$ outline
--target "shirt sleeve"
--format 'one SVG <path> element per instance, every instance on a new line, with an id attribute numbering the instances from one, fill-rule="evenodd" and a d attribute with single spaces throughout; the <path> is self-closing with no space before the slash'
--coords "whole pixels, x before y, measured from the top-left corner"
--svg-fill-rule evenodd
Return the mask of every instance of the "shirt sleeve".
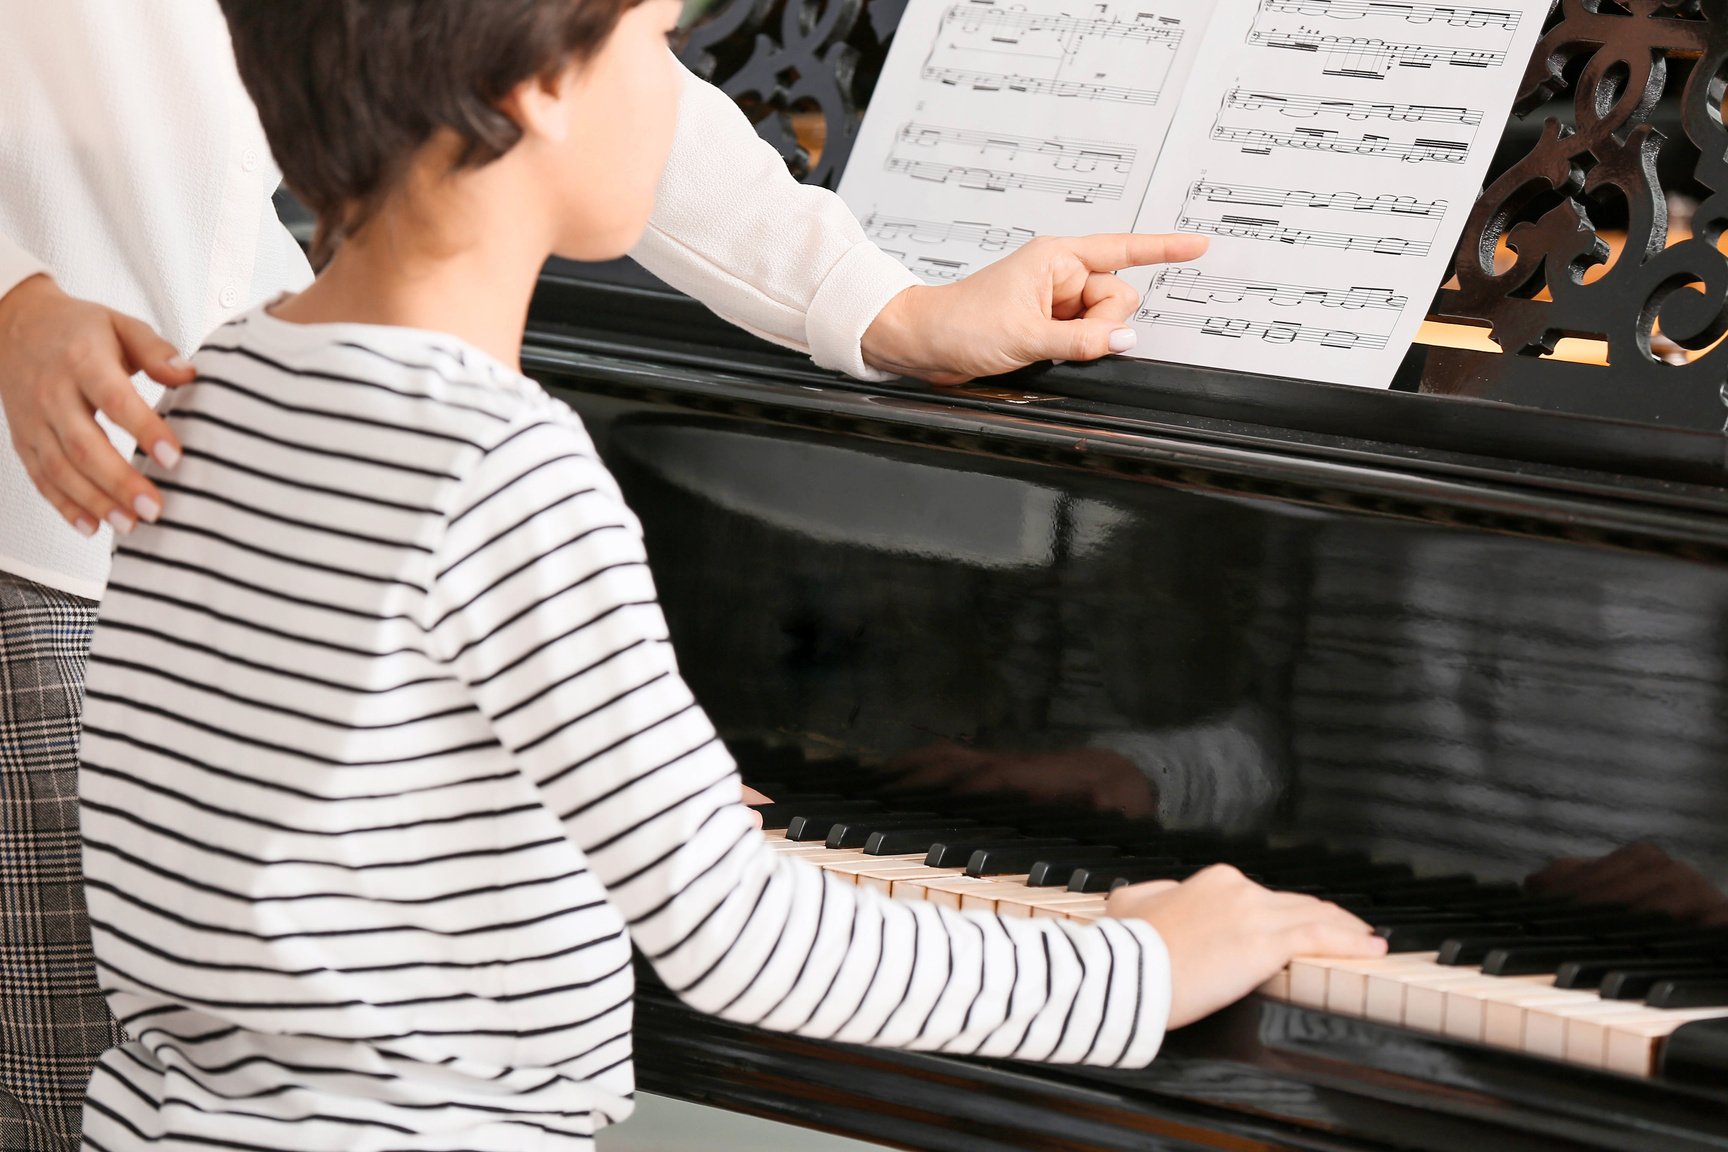
<path id="1" fill-rule="evenodd" d="M 20 284 L 33 276 L 47 272 L 47 267 L 29 253 L 6 237 L 0 234 L 0 299 L 4 297 Z"/>
<path id="2" fill-rule="evenodd" d="M 655 275 L 699 300 L 727 320 L 766 339 L 810 354 L 819 365 L 873 381 L 890 377 L 865 365 L 859 345 L 865 332 L 891 299 L 920 280 L 873 244 L 837 194 L 794 181 L 777 151 L 758 137 L 745 116 L 725 94 L 685 70 L 673 153 L 658 189 L 654 215 L 632 256 Z"/>
<path id="3" fill-rule="evenodd" d="M 770 850 L 744 806 L 734 763 L 679 673 L 648 567 L 640 528 L 575 418 L 567 413 L 513 426 L 464 481 L 439 550 L 425 625 L 434 651 L 467 684 L 478 707 L 607 889 L 638 947 L 668 986 L 689 1006 L 733 1021 L 843 1042 L 1100 1066 L 1143 1066 L 1157 1054 L 1167 1019 L 1170 965 L 1160 937 L 1146 923 L 1103 920 L 1087 927 L 1048 919 L 1014 919 L 889 900 Z"/>

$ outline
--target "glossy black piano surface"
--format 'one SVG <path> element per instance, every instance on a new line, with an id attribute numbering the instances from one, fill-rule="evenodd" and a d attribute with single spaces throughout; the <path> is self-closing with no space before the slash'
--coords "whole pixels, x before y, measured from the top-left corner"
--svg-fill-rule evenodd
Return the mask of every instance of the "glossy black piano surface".
<path id="1" fill-rule="evenodd" d="M 723 328 L 683 300 L 548 277 L 531 328 L 530 369 L 579 409 L 642 519 L 683 670 L 755 779 L 811 793 L 863 796 L 876 770 L 950 742 L 998 756 L 967 759 L 950 812 L 1001 790 L 1075 805 L 1087 747 L 1109 746 L 1142 766 L 1142 793 L 1112 791 L 1103 805 L 1160 803 L 1167 824 L 1362 852 L 1431 875 L 1469 873 L 1485 884 L 1518 883 L 1559 859 L 1593 858 L 1648 840 L 1693 872 L 1686 916 L 1723 916 L 1728 900 L 1728 522 L 1721 437 L 1407 394 L 1380 394 L 1139 364 L 1060 368 L 960 390 L 843 381 Z M 1259 998 L 1177 1035 L 1151 1070 L 1112 1075 L 846 1049 L 704 1021 L 651 990 L 639 1010 L 644 1086 L 918 1148 L 1728 1149 L 1728 1087 L 1626 1079 Z"/>
<path id="2" fill-rule="evenodd" d="M 1521 103 L 1536 119 L 1510 131 L 1463 252 L 1487 251 L 1514 229 L 1520 262 L 1498 282 L 1471 275 L 1438 303 L 1527 351 L 1560 332 L 1608 339 L 1615 369 L 1419 347 L 1385 394 L 1279 379 L 1132 362 L 1039 369 L 964 390 L 845 381 L 739 333 L 630 268 L 550 267 L 532 314 L 527 366 L 580 411 L 642 520 L 683 670 L 754 779 L 778 791 L 982 818 L 1032 836 L 1051 813 L 1089 804 L 1220 836 L 1214 843 L 1274 884 L 1290 874 L 1273 846 L 1320 845 L 1338 859 L 1470 880 L 1405 904 L 1445 916 L 1475 898 L 1498 898 L 1500 921 L 1470 913 L 1471 945 L 1531 930 L 1526 879 L 1549 896 L 1572 862 L 1614 856 L 1635 865 L 1568 894 L 1615 910 L 1584 933 L 1582 958 L 1620 955 L 1621 932 L 1728 923 L 1728 460 L 1718 388 L 1728 360 L 1722 254 L 1694 244 L 1686 292 L 1639 265 L 1545 304 L 1540 289 L 1604 259 L 1588 226 L 1628 229 L 1635 252 L 1667 243 L 1664 190 L 1692 199 L 1707 234 L 1726 216 L 1721 74 L 1728 73 L 1728 0 L 1569 1 L 1558 9 Z M 643 1086 L 907 1147 L 937 1149 L 1728 1150 L 1728 1025 L 1692 1025 L 1668 1042 L 1669 1068 L 1639 1080 L 1259 996 L 1170 1038 L 1152 1069 L 1111 1074 L 853 1049 L 761 1033 L 696 1016 L 649 983 L 637 1012 Z M 832 183 L 902 5 L 895 0 L 775 5 L 725 0 L 684 55 L 741 100 L 802 174 Z M 1666 371 L 1642 347 L 1656 318 L 1698 356 L 1690 367 Z M 1306 877 L 1392 919 L 1354 872 Z M 885 793 L 882 775 L 917 763 L 913 799 Z M 1056 837 L 1112 846 L 1131 833 L 1069 834 Z M 1539 127 L 1550 111 L 1577 127 L 1571 137 Z M 1421 915 L 1410 947 L 1442 942 Z M 797 113 L 824 121 L 816 152 Z"/>

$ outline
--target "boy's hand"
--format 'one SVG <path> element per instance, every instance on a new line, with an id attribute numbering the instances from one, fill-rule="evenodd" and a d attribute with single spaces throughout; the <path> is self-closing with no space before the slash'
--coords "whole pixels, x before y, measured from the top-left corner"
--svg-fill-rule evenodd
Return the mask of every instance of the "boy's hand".
<path id="1" fill-rule="evenodd" d="M 161 511 L 161 493 L 119 455 L 93 416 L 97 410 L 131 434 L 162 466 L 173 467 L 181 448 L 162 420 L 139 395 L 130 378 L 140 370 L 168 387 L 191 383 L 195 370 L 176 350 L 141 321 L 65 294 L 45 275 L 22 282 L 0 300 L 0 394 L 15 449 L 34 484 L 70 524 L 89 537 L 104 519 L 121 532 L 130 531 L 138 519 L 154 520 Z"/>
<path id="2" fill-rule="evenodd" d="M 940 384 L 956 384 L 1050 360 L 1092 360 L 1134 348 L 1135 333 L 1125 325 L 1139 304 L 1137 293 L 1113 273 L 1126 268 L 1195 259 L 1207 249 L 1204 237 L 1181 235 L 1100 234 L 1083 238 L 1036 238 L 1002 260 L 953 285 L 911 287 L 892 300 L 866 332 L 861 345 L 865 361 L 875 368 Z"/>
<path id="3" fill-rule="evenodd" d="M 1153 924 L 1164 941 L 1171 960 L 1172 998 L 1168 1027 L 1177 1029 L 1235 1002 L 1269 979 L 1297 956 L 1378 957 L 1386 953 L 1386 941 L 1371 934 L 1369 925 L 1338 907 L 1306 895 L 1273 892 L 1248 880 L 1235 868 L 1221 864 L 1201 872 L 1184 883 L 1156 882 L 1117 889 L 1107 900 L 1107 915 L 1123 919 L 1138 918 Z"/>

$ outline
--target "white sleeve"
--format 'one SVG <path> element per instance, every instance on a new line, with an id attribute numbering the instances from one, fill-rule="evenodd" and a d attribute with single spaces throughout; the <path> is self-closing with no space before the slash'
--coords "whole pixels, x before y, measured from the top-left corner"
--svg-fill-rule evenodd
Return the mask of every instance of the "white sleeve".
<path id="1" fill-rule="evenodd" d="M 47 271 L 45 265 L 5 236 L 0 235 L 0 298 L 4 297 L 25 280 Z"/>
<path id="2" fill-rule="evenodd" d="M 723 318 L 764 338 L 810 354 L 817 364 L 867 380 L 890 378 L 866 366 L 859 347 L 863 334 L 888 302 L 919 279 L 866 238 L 859 224 L 837 194 L 794 181 L 777 152 L 759 137 L 730 97 L 685 71 L 674 151 L 658 189 L 656 209 L 646 232 L 631 256 L 661 279 L 700 300 Z"/>
<path id="3" fill-rule="evenodd" d="M 635 943 L 676 995 L 699 1010 L 773 1030 L 857 1043 L 1068 1063 L 1132 1067 L 1148 1064 L 1160 1046 L 1169 1006 L 1169 960 L 1158 934 L 1146 923 L 1104 919 L 1084 927 L 1054 920 L 1003 918 L 890 900 L 773 852 L 749 819 L 732 760 L 679 674 L 649 573 L 640 530 L 584 436 L 554 419 L 508 428 L 465 483 L 438 556 L 428 624 L 435 646 L 469 687 L 497 737 L 608 890 Z"/>

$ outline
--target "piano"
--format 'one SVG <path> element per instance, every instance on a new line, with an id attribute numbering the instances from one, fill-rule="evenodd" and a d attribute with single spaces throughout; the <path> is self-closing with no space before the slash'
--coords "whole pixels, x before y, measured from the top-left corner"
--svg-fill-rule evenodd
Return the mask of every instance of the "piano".
<path id="1" fill-rule="evenodd" d="M 1096 917 L 1111 886 L 1228 862 L 1267 883 L 1337 898 L 1389 936 L 1393 954 L 1371 964 L 1300 961 L 1243 1003 L 1170 1036 L 1152 1068 L 1109 1072 L 859 1049 L 755 1031 L 695 1015 L 642 973 L 637 1064 L 644 1089 L 912 1149 L 1700 1151 L 1728 1149 L 1728 439 L 1728 262 L 1716 242 L 1728 220 L 1721 77 L 1728 74 L 1728 0 L 1563 0 L 1530 71 L 1522 106 L 1433 315 L 1490 332 L 1499 350 L 1417 346 L 1389 393 L 1140 362 L 1047 366 L 961 388 L 845 380 L 743 334 L 631 267 L 548 266 L 529 323 L 528 369 L 579 410 L 642 520 L 683 671 L 733 747 L 777 848 L 898 896 L 1021 915 Z M 737 98 L 806 179 L 833 183 L 899 12 L 894 0 L 720 0 L 684 53 Z M 1606 365 L 1543 355 L 1565 338 L 1593 343 Z M 1694 203 L 1697 240 L 1682 243 L 1667 210 Z"/>

